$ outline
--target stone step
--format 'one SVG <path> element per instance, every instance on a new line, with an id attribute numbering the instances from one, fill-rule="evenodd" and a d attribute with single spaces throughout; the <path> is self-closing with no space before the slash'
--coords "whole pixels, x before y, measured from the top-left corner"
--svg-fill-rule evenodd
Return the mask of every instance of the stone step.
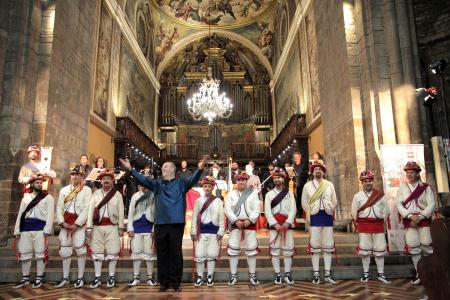
<path id="1" fill-rule="evenodd" d="M 362 268 L 359 264 L 358 266 L 333 266 L 332 271 L 333 277 L 338 280 L 349 279 L 360 279 L 362 272 Z M 412 276 L 412 265 L 387 265 L 385 268 L 385 274 L 390 278 L 408 278 Z M 313 272 L 310 266 L 304 267 L 292 267 L 291 273 L 295 281 L 303 280 L 311 281 Z M 16 267 L 0 272 L 0 282 L 10 283 L 19 281 L 21 277 L 20 268 Z M 116 272 L 116 277 L 117 281 L 122 283 L 131 281 L 133 274 L 132 268 L 118 268 Z M 61 279 L 61 268 L 46 268 L 45 282 L 55 282 Z M 273 281 L 273 270 L 271 267 L 257 268 L 257 276 L 260 281 Z M 216 268 L 215 273 L 215 280 L 219 282 L 224 282 L 228 280 L 229 276 L 229 268 Z M 248 281 L 248 270 L 245 266 L 244 268 L 238 268 L 238 278 L 240 282 Z M 192 268 L 185 268 L 182 279 L 183 282 L 192 282 Z M 86 267 L 85 279 L 89 282 L 93 280 L 94 274 L 93 267 Z M 105 284 L 107 280 L 107 264 L 105 263 L 102 272 L 102 280 Z M 75 281 L 77 274 L 75 268 L 70 274 L 71 281 Z M 376 267 L 371 266 L 371 275 L 374 280 L 376 277 Z M 144 280 L 147 277 L 142 266 L 141 278 Z M 31 279 L 34 280 L 35 272 L 31 272 Z M 35 269 L 34 263 L 31 270 Z M 323 276 L 323 269 L 321 273 Z"/>
<path id="2" fill-rule="evenodd" d="M 359 256 L 352 254 L 343 254 L 338 256 L 338 265 L 334 256 L 333 257 L 333 264 L 341 266 L 352 266 L 361 264 L 361 259 Z M 397 265 L 410 264 L 411 260 L 409 256 L 392 255 L 385 258 L 385 265 Z M 6 271 L 10 268 L 14 268 L 20 265 L 15 257 L 7 257 L 0 260 L 0 271 Z M 294 266 L 307 266 L 311 264 L 311 255 L 298 255 L 294 256 L 293 263 Z M 271 257 L 267 255 L 257 255 L 257 267 L 271 267 Z M 62 258 L 58 256 L 50 257 L 47 267 L 52 268 L 57 268 L 62 266 Z M 117 266 L 119 268 L 132 268 L 132 260 L 128 257 L 124 257 L 119 259 Z M 216 262 L 216 267 L 229 267 L 228 256 L 224 256 Z M 183 264 L 184 268 L 188 268 L 192 266 L 192 256 L 183 256 Z M 247 267 L 246 256 L 240 256 L 239 267 Z M 77 258 L 73 256 L 71 265 L 73 268 L 77 268 Z M 92 259 L 88 258 L 86 264 L 88 267 L 93 265 Z M 323 261 L 321 258 L 321 264 Z"/>

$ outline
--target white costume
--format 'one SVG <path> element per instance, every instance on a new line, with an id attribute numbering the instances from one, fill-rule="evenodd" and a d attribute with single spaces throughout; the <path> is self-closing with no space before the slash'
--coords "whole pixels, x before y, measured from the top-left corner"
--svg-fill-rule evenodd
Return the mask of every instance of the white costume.
<path id="1" fill-rule="evenodd" d="M 51 195 L 47 195 L 35 206 L 25 214 L 25 221 L 21 229 L 21 217 L 23 213 L 32 200 L 36 197 L 36 193 L 25 193 L 22 199 L 15 225 L 14 234 L 16 236 L 20 235 L 20 238 L 18 242 L 18 248 L 19 258 L 22 262 L 22 272 L 23 278 L 29 278 L 29 275 L 31 267 L 31 260 L 33 257 L 33 253 L 37 261 L 37 277 L 41 277 L 41 281 L 45 270 L 45 265 L 44 261 L 46 254 L 46 239 L 44 235 L 49 235 L 52 233 L 52 229 L 54 217 L 54 200 Z"/>
<path id="2" fill-rule="evenodd" d="M 223 237 L 224 233 L 224 214 L 223 203 L 219 198 L 215 198 L 201 215 L 201 221 L 200 228 L 197 227 L 197 219 L 199 214 L 208 198 L 204 196 L 196 200 L 193 210 L 191 232 L 191 236 L 195 236 L 199 234 L 195 249 L 195 257 L 197 272 L 198 276 L 203 276 L 204 262 L 207 261 L 207 265 L 208 275 L 213 275 L 215 265 L 215 261 L 218 257 L 220 252 L 220 241 L 216 238 L 219 236 Z M 198 228 L 201 232 L 197 232 Z"/>
<path id="3" fill-rule="evenodd" d="M 134 279 L 139 279 L 141 259 L 142 260 L 146 261 L 147 267 L 147 273 L 148 281 L 152 279 L 153 267 L 153 261 L 156 260 L 156 254 L 153 236 L 153 226 L 155 214 L 155 201 L 153 192 L 149 191 L 143 192 L 138 190 L 132 197 L 129 205 L 127 231 L 135 233 L 131 241 L 131 252 L 132 250 L 131 258 L 133 262 Z"/>
<path id="4" fill-rule="evenodd" d="M 258 252 L 256 230 L 256 223 L 260 213 L 260 205 L 257 191 L 245 190 L 241 192 L 237 189 L 230 192 L 227 196 L 225 204 L 225 213 L 228 219 L 231 224 L 230 233 L 227 251 L 230 256 L 230 264 L 231 274 L 236 274 L 237 271 L 238 257 L 241 251 L 241 238 L 244 243 L 246 248 L 245 252 L 247 256 L 247 260 L 249 267 L 250 274 L 254 274 L 256 270 L 256 256 Z M 252 224 L 246 229 L 242 229 L 236 228 L 234 224 L 238 220 L 249 220 Z M 239 208 L 237 205 L 242 193 L 249 193 L 249 195 Z"/>
<path id="5" fill-rule="evenodd" d="M 421 256 L 421 253 L 428 254 L 433 253 L 432 242 L 430 230 L 431 218 L 435 210 L 435 203 L 434 194 L 430 186 L 428 186 L 418 199 L 405 203 L 404 202 L 409 196 L 419 185 L 423 186 L 423 182 L 418 182 L 413 185 L 406 183 L 401 184 L 397 192 L 397 208 L 399 213 L 403 219 L 405 230 L 405 241 L 408 251 L 412 256 L 413 263 L 416 270 L 417 270 L 417 264 Z M 412 215 L 418 215 L 420 220 L 418 226 L 414 227 L 407 226 Z"/>
<path id="6" fill-rule="evenodd" d="M 292 192 L 288 191 L 286 195 L 277 205 L 272 208 L 271 206 L 272 200 L 282 191 L 275 187 L 275 188 L 268 192 L 265 197 L 265 216 L 270 229 L 269 232 L 270 254 L 272 257 L 272 263 L 276 274 L 280 273 L 280 261 L 279 257 L 282 253 L 284 257 L 285 273 L 290 273 L 292 262 L 292 257 L 294 254 L 294 240 L 292 230 L 278 232 L 272 227 L 279 223 L 281 227 L 284 223 L 288 223 L 290 228 L 294 225 L 296 213 L 296 205 L 295 198 Z M 285 219 L 285 221 L 280 221 Z"/>
<path id="7" fill-rule="evenodd" d="M 145 199 L 140 201 L 136 207 L 136 201 L 145 194 L 141 191 L 138 191 L 132 196 L 129 207 L 128 214 L 127 232 L 134 232 L 134 236 L 131 242 L 131 248 L 132 252 L 131 257 L 132 260 L 156 260 L 156 256 L 153 238 L 153 228 L 155 209 L 155 200 L 152 192 L 148 191 L 148 197 Z M 139 220 L 143 220 L 149 225 L 147 230 L 135 230 L 134 226 L 135 222 L 142 222 Z M 148 232 L 138 232 L 140 231 L 150 231 Z"/>
<path id="8" fill-rule="evenodd" d="M 312 263 L 315 276 L 319 276 L 319 266 L 320 252 L 324 251 L 324 257 L 325 277 L 329 277 L 331 268 L 332 254 L 335 251 L 333 233 L 333 217 L 334 211 L 337 205 L 337 201 L 334 186 L 332 183 L 324 179 L 319 183 L 315 178 L 304 185 L 302 196 L 302 207 L 309 217 L 310 221 L 310 240 L 308 248 L 312 254 Z M 311 199 L 319 189 L 321 184 L 324 184 L 322 193 L 312 202 Z"/>
<path id="9" fill-rule="evenodd" d="M 117 190 L 113 197 L 101 208 L 99 214 L 101 219 L 102 225 L 94 225 L 93 222 L 94 211 L 107 194 L 102 188 L 93 193 L 89 207 L 87 225 L 88 230 L 92 230 L 92 238 L 91 242 L 92 258 L 94 259 L 95 275 L 96 278 L 100 277 L 101 273 L 102 260 L 109 260 L 109 276 L 113 277 L 115 273 L 115 269 L 121 248 L 121 242 L 119 234 L 119 229 L 124 230 L 124 207 L 122 195 Z"/>
<path id="10" fill-rule="evenodd" d="M 82 186 L 78 193 L 74 192 L 74 187 L 70 185 L 63 187 L 60 191 L 56 209 L 56 219 L 59 226 L 65 223 L 70 225 L 74 224 L 78 227 L 73 231 L 69 231 L 68 229 L 61 227 L 59 236 L 60 248 L 59 253 L 63 260 L 63 278 L 68 279 L 72 255 L 74 250 L 78 258 L 78 278 L 82 278 L 84 275 L 86 256 L 85 235 L 89 204 L 91 199 L 92 193 L 90 188 L 86 186 Z"/>
<path id="11" fill-rule="evenodd" d="M 368 279 L 370 260 L 370 255 L 374 254 L 379 276 L 384 274 L 384 256 L 388 254 L 386 241 L 384 224 L 389 214 L 389 210 L 386 197 L 382 194 L 380 194 L 380 199 L 374 204 L 367 207 L 358 213 L 358 210 L 365 205 L 373 193 L 378 193 L 372 190 L 370 193 L 363 191 L 358 192 L 354 197 L 352 203 L 352 217 L 356 223 L 356 225 L 359 237 L 359 243 L 357 248 L 358 254 L 362 256 L 363 270 Z"/>
<path id="12" fill-rule="evenodd" d="M 45 171 L 48 172 L 46 176 L 55 179 L 56 175 L 55 171 L 51 170 L 47 170 L 46 166 L 45 166 L 41 163 L 34 163 L 30 160 L 29 162 L 23 165 L 20 170 L 18 178 L 19 183 L 23 184 L 26 188 L 30 188 L 30 186 L 28 183 L 31 177 Z"/>

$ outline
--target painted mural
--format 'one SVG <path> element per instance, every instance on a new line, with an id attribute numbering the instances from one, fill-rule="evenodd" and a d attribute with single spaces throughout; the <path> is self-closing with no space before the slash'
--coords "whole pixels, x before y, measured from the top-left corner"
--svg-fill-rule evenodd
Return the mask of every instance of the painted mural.
<path id="1" fill-rule="evenodd" d="M 123 37 L 121 43 L 119 78 L 119 83 L 118 102 L 120 106 L 120 114 L 123 116 L 128 116 L 151 138 L 153 138 L 154 115 L 155 99 L 155 93 L 152 85 L 149 79 L 129 48 Z"/>
<path id="2" fill-rule="evenodd" d="M 111 58 L 112 36 L 113 26 L 113 21 L 106 7 L 102 3 L 100 14 L 100 25 L 98 39 L 98 44 L 95 81 L 93 106 L 92 109 L 94 113 L 107 123 L 108 119 L 109 93 Z"/>
<path id="3" fill-rule="evenodd" d="M 289 64 L 287 64 L 279 79 L 275 89 L 276 101 L 276 105 L 275 109 L 277 118 L 277 128 L 281 129 L 287 121 L 292 115 L 301 111 L 300 107 L 300 100 L 302 96 L 302 90 L 301 67 L 299 51 L 298 47 L 293 46 L 290 50 L 288 58 Z M 293 45 L 298 45 L 297 37 Z"/>
<path id="4" fill-rule="evenodd" d="M 186 0 L 153 0 L 156 5 L 168 16 L 178 23 L 190 27 L 200 28 L 212 25 L 222 28 L 232 28 L 244 26 L 253 22 L 263 16 L 276 4 L 276 0 Z"/>
<path id="5" fill-rule="evenodd" d="M 155 64 L 154 33 L 154 23 L 153 16 L 151 12 L 152 10 L 147 0 L 127 0 L 125 6 L 124 11 L 126 20 L 134 34 L 139 45 L 144 55 L 147 59 L 153 68 Z"/>

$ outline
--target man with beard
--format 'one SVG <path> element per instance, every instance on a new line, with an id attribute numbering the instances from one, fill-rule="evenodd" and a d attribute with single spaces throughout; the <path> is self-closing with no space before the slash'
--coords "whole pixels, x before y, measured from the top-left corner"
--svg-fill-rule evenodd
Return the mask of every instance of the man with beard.
<path id="1" fill-rule="evenodd" d="M 45 179 L 48 177 L 53 179 L 56 178 L 56 173 L 52 170 L 45 170 L 45 167 L 41 164 L 39 160 L 40 154 L 40 150 L 37 146 L 33 145 L 28 147 L 27 152 L 29 162 L 23 165 L 20 170 L 18 178 L 19 183 L 24 184 L 24 192 L 32 192 L 32 188 L 28 184 L 28 182 L 32 176 L 41 176 Z"/>
<path id="2" fill-rule="evenodd" d="M 177 293 L 183 291 L 180 285 L 183 272 L 183 262 L 182 243 L 185 223 L 186 205 L 186 194 L 198 181 L 205 165 L 208 156 L 204 156 L 202 160 L 198 163 L 198 169 L 189 177 L 185 179 L 180 179 L 176 178 L 176 165 L 172 162 L 165 162 L 162 166 L 162 178 L 154 179 L 147 178 L 134 169 L 131 165 L 128 159 L 120 159 L 122 166 L 129 171 L 139 184 L 147 188 L 154 193 L 155 199 L 155 224 L 154 228 L 157 254 L 157 264 L 158 278 L 160 282 L 160 292 L 166 292 L 171 285 Z"/>
<path id="3" fill-rule="evenodd" d="M 404 168 L 406 174 L 407 182 L 401 184 L 397 192 L 397 209 L 403 220 L 403 224 L 405 229 L 405 250 L 411 254 L 416 274 L 415 278 L 411 280 L 411 284 L 416 285 L 420 284 L 420 279 L 417 272 L 417 265 L 422 253 L 428 255 L 433 253 L 431 233 L 430 234 L 431 217 L 435 210 L 435 196 L 430 186 L 420 180 L 421 167 L 414 161 L 409 161 Z"/>
<path id="4" fill-rule="evenodd" d="M 358 192 L 353 198 L 352 207 L 352 217 L 355 222 L 355 226 L 359 236 L 359 243 L 357 247 L 358 254 L 362 256 L 363 274 L 360 282 L 368 282 L 370 277 L 369 273 L 370 257 L 372 253 L 375 257 L 378 273 L 378 280 L 384 283 L 390 284 L 389 279 L 384 274 L 384 256 L 388 254 L 386 241 L 384 224 L 389 212 L 386 198 L 384 193 L 373 188 L 374 174 L 372 170 L 363 170 L 359 178 L 363 186 L 363 191 Z"/>
<path id="5" fill-rule="evenodd" d="M 129 207 L 128 216 L 128 222 L 127 227 L 128 235 L 131 239 L 131 258 L 133 261 L 133 268 L 134 278 L 129 284 L 129 286 L 135 286 L 140 284 L 140 269 L 141 261 L 145 261 L 147 268 L 147 284 L 154 287 L 157 283 L 153 278 L 153 265 L 156 258 L 154 240 L 154 235 L 153 231 L 155 215 L 155 201 L 153 192 L 150 191 L 144 187 L 139 185 L 138 190 L 132 197 Z"/>
<path id="6" fill-rule="evenodd" d="M 237 284 L 237 269 L 239 256 L 241 249 L 241 243 L 243 242 L 245 246 L 245 252 L 247 256 L 247 261 L 249 269 L 249 278 L 252 285 L 260 284 L 256 277 L 256 256 L 259 251 L 257 244 L 256 225 L 260 212 L 260 206 L 258 192 L 247 187 L 247 183 L 249 176 L 245 172 L 241 172 L 234 176 L 237 183 L 237 189 L 233 190 L 229 192 L 225 201 L 225 213 L 231 225 L 227 252 L 229 256 L 231 274 L 228 283 L 229 286 Z"/>
<path id="7" fill-rule="evenodd" d="M 210 176 L 206 176 L 201 182 L 202 187 L 204 192 L 204 196 L 198 199 L 195 203 L 192 216 L 193 224 L 191 228 L 191 237 L 193 241 L 197 243 L 195 247 L 195 257 L 197 274 L 194 286 L 199 287 L 203 282 L 204 263 L 207 262 L 207 286 L 214 286 L 213 278 L 215 266 L 215 262 L 218 258 L 220 251 L 220 242 L 224 234 L 224 217 L 223 204 L 220 198 L 213 195 L 213 190 L 216 184 L 214 178 Z"/>
<path id="8" fill-rule="evenodd" d="M 275 278 L 274 283 L 278 285 L 282 283 L 282 278 L 280 272 L 280 260 L 279 256 L 283 253 L 285 270 L 284 277 L 284 281 L 289 284 L 294 284 L 290 272 L 292 264 L 292 258 L 294 254 L 294 239 L 292 233 L 292 229 L 294 225 L 296 213 L 296 206 L 294 194 L 284 187 L 284 179 L 286 175 L 285 171 L 280 168 L 275 168 L 271 174 L 275 187 L 265 195 L 265 214 L 269 228 L 269 241 L 271 258 L 275 273 Z"/>
<path id="9" fill-rule="evenodd" d="M 101 275 L 102 263 L 104 260 L 109 261 L 109 278 L 107 283 L 107 287 L 111 288 L 115 286 L 115 274 L 117 261 L 121 250 L 120 238 L 123 234 L 125 230 L 124 225 L 124 211 L 123 196 L 113 187 L 114 177 L 114 173 L 107 169 L 98 176 L 102 184 L 102 188 L 94 192 L 91 199 L 89 207 L 86 233 L 87 237 L 91 242 L 92 257 L 94 262 L 95 277 L 89 288 L 96 288 L 101 285 Z"/>
<path id="10" fill-rule="evenodd" d="M 60 246 L 59 253 L 62 258 L 63 270 L 63 278 L 55 286 L 59 288 L 69 284 L 69 274 L 71 262 L 71 257 L 74 251 L 78 257 L 78 278 L 73 287 L 80 288 L 84 286 L 84 275 L 87 249 L 85 245 L 86 234 L 85 236 L 87 218 L 89 206 L 92 194 L 91 189 L 83 184 L 83 171 L 80 166 L 76 166 L 69 172 L 71 184 L 62 188 L 60 191 L 56 209 L 56 216 L 57 222 L 61 227 L 59 238 Z"/>
<path id="11" fill-rule="evenodd" d="M 186 160 L 182 160 L 184 161 L 181 161 L 181 169 L 177 171 L 176 176 L 178 178 L 184 179 L 187 178 L 192 175 L 192 173 L 191 171 L 187 169 L 188 165 L 187 161 Z"/>
<path id="12" fill-rule="evenodd" d="M 31 260 L 34 254 L 36 260 L 37 268 L 36 279 L 32 286 L 34 288 L 38 288 L 42 285 L 45 268 L 45 261 L 48 257 L 46 246 L 47 237 L 52 233 L 52 229 L 54 216 L 54 200 L 52 196 L 42 191 L 42 186 L 44 179 L 42 176 L 31 176 L 28 182 L 33 192 L 25 193 L 22 199 L 15 225 L 14 234 L 18 242 L 18 254 L 22 269 L 22 278 L 20 282 L 13 287 L 20 288 L 30 284 L 30 278 Z"/>
<path id="13" fill-rule="evenodd" d="M 335 250 L 333 234 L 333 218 L 335 209 L 337 205 L 336 193 L 333 184 L 323 178 L 326 168 L 325 164 L 321 161 L 315 161 L 310 168 L 310 172 L 314 174 L 314 179 L 306 183 L 303 190 L 302 199 L 302 206 L 307 216 L 307 220 L 310 224 L 310 241 L 307 249 L 309 253 L 312 253 L 312 262 L 314 274 L 312 284 L 320 284 L 320 279 L 319 268 L 320 252 L 323 251 L 325 272 L 324 281 L 332 284 L 336 284 L 335 280 L 331 277 L 331 270 L 332 254 Z"/>

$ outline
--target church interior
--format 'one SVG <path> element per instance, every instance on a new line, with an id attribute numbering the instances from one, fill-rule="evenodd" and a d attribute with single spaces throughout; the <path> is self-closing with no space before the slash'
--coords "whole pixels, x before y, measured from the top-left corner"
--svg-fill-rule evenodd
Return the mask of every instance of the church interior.
<path id="1" fill-rule="evenodd" d="M 405 179 L 401 169 L 407 161 L 418 161 L 422 168 L 421 179 L 433 187 L 438 209 L 450 206 L 449 180 L 450 68 L 450 2 L 443 0 L 85 0 L 19 0 L 0 2 L 0 176 L 0 283 L 0 298 L 71 297 L 82 299 L 113 296 L 118 298 L 163 297 L 149 287 L 127 288 L 125 283 L 131 279 L 131 262 L 126 256 L 118 261 L 118 282 L 122 289 L 110 293 L 106 288 L 95 291 L 95 297 L 86 290 L 72 294 L 49 289 L 44 291 L 12 290 L 10 283 L 20 280 L 20 268 L 12 248 L 14 227 L 23 193 L 22 184 L 17 180 L 21 167 L 28 161 L 27 148 L 36 144 L 56 175 L 48 190 L 57 199 L 59 190 L 70 183 L 69 171 L 86 155 L 89 165 L 94 166 L 98 157 L 103 158 L 105 167 L 123 172 L 119 158 L 128 158 L 137 169 L 146 169 L 157 178 L 165 161 L 173 162 L 178 169 L 185 160 L 192 173 L 205 154 L 208 167 L 218 166 L 227 186 L 220 196 L 225 199 L 231 185 L 232 162 L 244 169 L 252 160 L 254 173 L 263 182 L 270 174 L 267 166 L 288 167 L 294 165 L 293 156 L 299 152 L 306 169 L 320 156 L 326 166 L 326 179 L 333 183 L 337 199 L 334 215 L 335 241 L 338 254 L 333 260 L 333 273 L 342 283 L 333 288 L 311 286 L 310 258 L 307 254 L 308 227 L 299 215 L 300 228 L 295 230 L 296 253 L 293 264 L 294 286 L 275 289 L 271 280 L 270 239 L 265 228 L 257 232 L 260 249 L 257 266 L 262 285 L 255 289 L 246 283 L 227 290 L 228 266 L 225 250 L 216 265 L 216 286 L 211 290 L 193 288 L 191 270 L 193 251 L 189 233 L 183 240 L 183 299 L 235 296 L 240 298 L 287 297 L 327 299 L 418 299 L 428 293 L 427 285 L 411 287 L 408 282 L 413 268 L 409 257 L 402 254 L 403 249 L 392 249 L 385 268 L 393 283 L 388 287 L 378 283 L 360 286 L 361 263 L 354 250 L 358 237 L 353 228 L 351 210 L 353 196 L 361 190 L 360 171 L 368 169 L 374 170 L 374 185 L 395 201 L 394 191 Z M 61 271 L 56 235 L 48 241 L 50 258 L 45 281 L 56 281 Z M 199 103 L 204 95 L 201 91 L 208 79 L 218 83 L 218 103 Z M 137 187 L 127 172 L 120 186 L 126 207 Z M 444 252 L 440 256 L 448 259 L 450 228 L 446 227 L 442 234 Z M 247 275 L 244 259 L 237 267 L 243 282 Z M 93 278 L 93 268 L 88 259 L 85 278 Z M 187 225 L 195 223 L 188 206 Z M 403 240 L 394 229 L 388 238 Z M 445 271 L 450 274 L 448 262 Z"/>

